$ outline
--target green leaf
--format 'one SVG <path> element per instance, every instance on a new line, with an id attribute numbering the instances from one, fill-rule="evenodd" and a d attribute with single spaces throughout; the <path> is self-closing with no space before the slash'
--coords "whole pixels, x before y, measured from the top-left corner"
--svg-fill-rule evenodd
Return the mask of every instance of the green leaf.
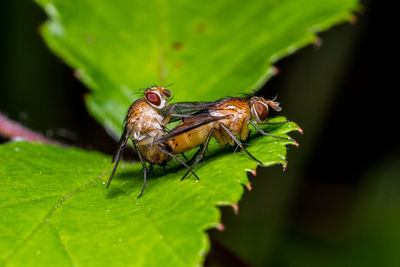
<path id="1" fill-rule="evenodd" d="M 256 168 L 256 163 L 243 152 L 233 152 L 212 144 L 205 163 L 201 163 L 195 170 L 201 179 L 197 183 L 192 175 L 180 183 L 179 178 L 187 171 L 173 164 L 167 168 L 168 175 L 164 175 L 162 168 L 156 167 L 148 182 L 144 195 L 137 200 L 143 181 L 143 175 L 140 164 L 132 164 L 122 163 L 109 189 L 105 185 L 112 167 L 110 157 L 99 153 L 70 148 L 62 148 L 35 143 L 15 142 L 0 146 L 0 265 L 28 265 L 32 266 L 45 265 L 65 266 L 69 265 L 114 266 L 194 266 L 203 262 L 205 253 L 209 250 L 209 243 L 205 230 L 219 225 L 221 215 L 216 205 L 230 205 L 234 207 L 238 202 L 244 190 L 242 185 L 249 185 L 246 171 Z M 256 157 L 267 165 L 286 163 L 286 147 L 289 141 L 252 134 L 247 142 L 251 144 L 247 149 Z M 278 126 L 263 127 L 271 133 L 282 136 L 298 128 L 293 122 Z M 285 118 L 275 118 L 280 121 Z"/>
<path id="2" fill-rule="evenodd" d="M 219 225 L 220 215 L 217 205 L 236 205 L 244 189 L 242 185 L 249 185 L 245 172 L 256 168 L 256 163 L 242 152 L 236 154 L 212 144 L 206 163 L 201 163 L 195 170 L 201 179 L 198 183 L 192 177 L 180 182 L 179 178 L 186 172 L 175 163 L 168 166 L 168 176 L 159 169 L 155 170 L 141 199 L 137 200 L 143 181 L 140 164 L 122 164 L 109 190 L 104 189 L 111 167 L 110 158 L 101 154 L 74 149 L 24 143 L 11 143 L 0 147 L 0 184 L 0 263 L 12 265 L 154 265 L 191 266 L 201 264 L 210 246 L 205 230 Z M 151 83 L 163 85 L 174 82 L 175 101 L 208 100 L 258 89 L 274 72 L 272 65 L 280 58 L 315 40 L 315 33 L 350 18 L 350 12 L 357 5 L 357 0 L 341 0 L 253 1 L 249 4 L 242 1 L 136 1 L 130 0 L 110 1 L 82 0 L 78 1 L 36 0 L 51 18 L 42 26 L 42 34 L 52 50 L 75 69 L 75 75 L 93 91 L 86 98 L 90 112 L 104 125 L 115 133 L 119 133 L 126 109 L 137 97 L 132 92 Z M 247 150 L 267 165 L 285 164 L 287 141 L 253 135 L 247 142 L 252 145 Z M 288 123 L 270 131 L 274 134 L 284 135 L 299 128 L 293 123 Z"/>
<path id="3" fill-rule="evenodd" d="M 75 1 L 49 0 L 36 0 L 44 9 L 50 18 L 42 28 L 42 33 L 50 48 L 76 70 L 76 74 L 93 92 L 86 98 L 89 111 L 100 122 L 115 133 L 120 134 L 122 120 L 128 106 L 138 97 L 133 94 L 134 91 L 153 83 L 164 85 L 175 83 L 171 88 L 175 94 L 175 100 L 181 101 L 200 100 L 210 100 L 240 93 L 248 93 L 261 87 L 275 72 L 272 65 L 281 58 L 316 40 L 315 33 L 352 18 L 351 11 L 356 8 L 358 0 L 287 0 L 283 1 L 269 0 L 255 0 L 250 2 L 225 0 L 185 1 L 148 1 L 130 0 L 108 1 L 84 0 Z"/>

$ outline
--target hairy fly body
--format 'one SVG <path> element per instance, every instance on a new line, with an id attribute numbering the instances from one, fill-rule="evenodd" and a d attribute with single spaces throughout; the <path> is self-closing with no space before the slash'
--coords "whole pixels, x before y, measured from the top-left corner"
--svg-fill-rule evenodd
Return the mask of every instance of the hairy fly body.
<path id="1" fill-rule="evenodd" d="M 163 116 L 161 110 L 168 108 L 168 100 L 171 96 L 171 92 L 163 87 L 152 87 L 145 90 L 144 94 L 144 98 L 139 99 L 133 103 L 129 109 L 125 119 L 124 131 L 119 142 L 119 147 L 113 159 L 115 164 L 107 184 L 109 186 L 117 168 L 121 155 L 122 151 L 130 138 L 144 168 L 144 182 L 142 190 L 138 198 L 143 194 L 146 185 L 147 175 L 152 169 L 154 165 L 165 166 L 171 158 L 174 158 L 191 171 L 191 168 L 185 163 L 167 150 L 168 148 L 165 143 L 154 143 L 155 140 L 161 138 L 164 134 L 164 129 L 169 120 L 169 116 Z M 145 163 L 149 161 L 149 166 Z"/>

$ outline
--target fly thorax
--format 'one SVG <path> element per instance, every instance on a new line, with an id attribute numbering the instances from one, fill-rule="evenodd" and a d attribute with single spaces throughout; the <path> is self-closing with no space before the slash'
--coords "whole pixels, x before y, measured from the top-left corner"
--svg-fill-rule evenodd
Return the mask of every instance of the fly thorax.
<path id="1" fill-rule="evenodd" d="M 159 111 L 153 108 L 149 108 L 151 109 L 147 109 L 142 115 L 146 120 L 145 120 L 148 125 L 148 128 L 161 129 L 162 129 L 162 127 L 161 125 L 164 118 L 163 117 L 159 112 Z"/>
<path id="2" fill-rule="evenodd" d="M 142 135 L 149 136 L 153 136 L 157 135 L 161 130 L 162 133 L 163 129 L 162 125 L 163 117 L 154 109 L 150 109 L 145 111 L 142 115 L 140 122 L 140 127 L 138 127 L 141 132 Z"/>
<path id="3" fill-rule="evenodd" d="M 136 125 L 133 137 L 134 139 L 139 141 L 145 138 L 153 137 L 151 138 L 153 138 L 163 133 L 162 120 L 163 122 L 163 116 L 160 115 L 157 110 L 156 110 L 152 108 L 150 109 L 146 109 L 142 114 L 139 121 L 136 124 Z"/>

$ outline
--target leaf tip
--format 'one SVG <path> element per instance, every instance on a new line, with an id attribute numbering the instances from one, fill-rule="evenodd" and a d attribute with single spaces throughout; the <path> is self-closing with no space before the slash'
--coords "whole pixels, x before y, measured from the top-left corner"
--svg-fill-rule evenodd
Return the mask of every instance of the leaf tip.
<path id="1" fill-rule="evenodd" d="M 232 207 L 234 211 L 234 213 L 236 216 L 239 212 L 239 208 L 238 204 L 233 204 Z"/>
<path id="2" fill-rule="evenodd" d="M 254 176 L 258 175 L 257 174 L 256 169 L 252 170 L 253 169 L 246 169 L 247 172 L 249 172 Z"/>
<path id="3" fill-rule="evenodd" d="M 73 72 L 74 77 L 78 79 L 80 79 L 82 77 L 82 73 L 83 74 L 81 69 L 75 69 Z"/>
<path id="4" fill-rule="evenodd" d="M 353 25 L 357 23 L 358 21 L 358 17 L 357 15 L 353 13 L 353 14 L 350 15 L 348 20 L 350 24 L 354 24 Z"/>
<path id="5" fill-rule="evenodd" d="M 252 187 L 250 182 L 247 184 L 246 185 L 247 188 L 250 192 L 252 189 Z"/>
<path id="6" fill-rule="evenodd" d="M 222 232 L 225 230 L 225 227 L 222 223 L 218 223 L 220 224 L 217 224 L 216 228 L 218 228 L 216 229 Z"/>
<path id="7" fill-rule="evenodd" d="M 271 70 L 272 75 L 276 76 L 277 75 L 280 73 L 280 69 L 278 67 L 274 66 L 273 67 L 272 65 Z"/>
<path id="8" fill-rule="evenodd" d="M 323 45 L 323 41 L 320 37 L 316 35 L 313 40 L 312 43 L 314 47 L 318 49 L 319 48 Z"/>

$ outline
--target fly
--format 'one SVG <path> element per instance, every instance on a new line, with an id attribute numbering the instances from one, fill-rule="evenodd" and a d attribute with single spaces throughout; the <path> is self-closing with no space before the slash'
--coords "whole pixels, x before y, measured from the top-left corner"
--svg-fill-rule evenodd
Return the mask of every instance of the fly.
<path id="1" fill-rule="evenodd" d="M 169 149 L 165 143 L 152 143 L 157 139 L 161 138 L 164 134 L 165 125 L 169 122 L 170 116 L 163 116 L 162 110 L 168 108 L 168 100 L 171 96 L 171 91 L 161 87 L 152 87 L 145 90 L 144 94 L 144 98 L 139 99 L 132 104 L 127 113 L 124 123 L 124 131 L 120 139 L 118 149 L 112 161 L 115 164 L 107 184 L 108 188 L 116 171 L 122 152 L 129 139 L 132 139 L 133 146 L 139 157 L 144 169 L 144 183 L 138 198 L 142 195 L 146 186 L 147 177 L 147 173 L 150 173 L 154 165 L 164 166 L 173 158 L 183 165 L 197 177 L 190 167 L 175 155 L 166 150 Z M 189 108 L 189 105 L 183 105 L 184 108 Z M 176 110 L 174 105 L 170 110 Z M 146 162 L 149 162 L 149 168 L 146 163 Z"/>
<path id="2" fill-rule="evenodd" d="M 166 144 L 171 152 L 175 154 L 187 151 L 196 147 L 200 146 L 200 149 L 194 154 L 196 158 L 191 168 L 192 169 L 197 165 L 204 156 L 209 143 L 213 136 L 221 146 L 228 144 L 233 146 L 235 144 L 241 148 L 245 153 L 259 164 L 264 164 L 256 158 L 244 147 L 242 143 L 237 137 L 239 135 L 241 140 L 246 140 L 249 132 L 248 125 L 250 124 L 259 132 L 263 135 L 295 142 L 294 139 L 274 135 L 264 132 L 257 124 L 277 124 L 286 123 L 287 121 L 276 123 L 266 123 L 270 107 L 277 111 L 281 111 L 279 103 L 272 100 L 267 100 L 262 97 L 253 96 L 249 99 L 236 97 L 237 98 L 227 98 L 214 102 L 203 102 L 204 109 L 192 115 L 178 114 L 173 115 L 183 117 L 183 121 L 177 125 L 174 129 L 164 136 L 156 140 L 155 144 L 162 142 Z M 189 172 L 188 172 L 181 178 L 184 179 Z"/>

